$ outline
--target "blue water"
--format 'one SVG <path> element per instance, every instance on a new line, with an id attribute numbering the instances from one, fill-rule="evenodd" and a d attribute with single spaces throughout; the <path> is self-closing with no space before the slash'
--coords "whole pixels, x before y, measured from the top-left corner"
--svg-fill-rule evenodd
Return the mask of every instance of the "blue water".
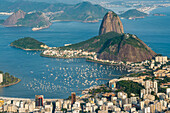
<path id="1" fill-rule="evenodd" d="M 130 33 L 135 34 L 142 40 L 157 53 L 163 54 L 164 55 L 168 55 L 166 56 L 170 57 L 170 21 L 169 23 L 170 17 L 170 7 L 166 7 L 168 8 L 160 8 L 153 11 L 150 13 L 157 13 L 166 14 L 166 16 L 149 16 L 143 19 L 131 20 L 125 20 L 127 19 L 122 20 L 124 27 L 126 33 Z"/>
<path id="2" fill-rule="evenodd" d="M 86 59 L 59 59 L 45 58 L 39 56 L 40 52 L 29 52 L 14 48 L 10 47 L 9 44 L 16 39 L 21 38 L 27 36 L 33 37 L 38 40 L 43 42 L 50 46 L 58 46 L 56 47 L 62 46 L 67 43 L 76 43 L 81 41 L 86 40 L 98 34 L 99 23 L 90 23 L 68 22 L 59 22 L 53 24 L 49 29 L 45 29 L 40 31 L 34 31 L 36 32 L 31 31 L 31 28 L 19 27 L 14 27 L 6 28 L 0 25 L 0 53 L 1 51 L 0 58 L 0 70 L 2 70 L 16 76 L 22 80 L 19 84 L 5 88 L 0 89 L 0 96 L 13 97 L 33 98 L 37 94 L 43 94 L 47 98 L 67 98 L 73 90 L 79 94 L 81 90 L 89 87 L 93 85 L 99 85 L 107 82 L 109 80 L 100 80 L 96 81 L 95 78 L 102 78 L 111 79 L 116 77 L 110 75 L 120 75 L 125 72 L 121 72 L 113 69 L 115 68 L 113 67 L 84 61 Z"/>
<path id="3" fill-rule="evenodd" d="M 79 94 L 81 90 L 89 87 L 93 85 L 97 85 L 102 84 L 107 82 L 109 80 L 100 80 L 96 81 L 95 78 L 102 78 L 111 79 L 117 77 L 111 75 L 120 75 L 126 73 L 116 70 L 115 71 L 115 67 L 98 64 L 96 63 L 86 62 L 85 59 L 59 59 L 45 58 L 39 56 L 40 52 L 29 52 L 14 48 L 10 47 L 9 44 L 13 41 L 17 39 L 22 37 L 29 36 L 34 38 L 45 43 L 50 46 L 62 46 L 67 43 L 76 43 L 90 38 L 97 35 L 100 23 L 91 23 L 69 22 L 58 22 L 53 24 L 50 28 L 35 32 L 31 31 L 31 28 L 20 27 L 16 27 L 6 28 L 0 25 L 0 70 L 2 70 L 16 76 L 22 80 L 19 84 L 5 88 L 0 88 L 0 96 L 13 97 L 33 98 L 37 94 L 43 94 L 47 98 L 67 98 L 73 90 Z M 126 33 L 131 33 L 135 34 L 155 51 L 155 52 L 170 56 L 170 22 L 169 24 L 170 17 L 167 12 L 166 13 L 166 8 L 157 10 L 162 12 L 165 10 L 165 14 L 167 13 L 167 16 L 163 17 L 158 17 L 150 16 L 144 19 L 130 20 L 122 20 L 124 27 Z"/>

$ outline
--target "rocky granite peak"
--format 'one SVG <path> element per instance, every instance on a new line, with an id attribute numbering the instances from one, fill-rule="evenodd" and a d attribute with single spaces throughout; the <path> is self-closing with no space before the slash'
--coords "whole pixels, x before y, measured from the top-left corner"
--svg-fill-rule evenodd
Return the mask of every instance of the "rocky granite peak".
<path id="1" fill-rule="evenodd" d="M 100 35 L 113 31 L 121 34 L 125 32 L 124 31 L 122 23 L 120 20 L 119 16 L 115 13 L 113 11 L 109 11 L 104 17 L 102 21 L 102 23 L 99 30 L 99 35 Z"/>
<path id="2" fill-rule="evenodd" d="M 15 26 L 19 19 L 24 18 L 26 14 L 24 11 L 20 10 L 18 10 L 18 11 L 14 13 L 5 20 L 3 24 L 5 26 Z"/>

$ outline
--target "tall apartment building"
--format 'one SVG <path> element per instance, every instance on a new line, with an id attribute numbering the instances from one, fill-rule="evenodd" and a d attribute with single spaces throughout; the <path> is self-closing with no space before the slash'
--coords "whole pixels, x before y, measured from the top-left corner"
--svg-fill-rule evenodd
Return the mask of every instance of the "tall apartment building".
<path id="1" fill-rule="evenodd" d="M 169 61 L 168 60 L 167 56 L 156 56 L 155 59 L 156 62 L 160 62 L 160 63 L 164 64 Z"/>
<path id="2" fill-rule="evenodd" d="M 71 94 L 71 105 L 73 105 L 76 101 L 76 94 L 77 93 L 73 92 Z"/>
<path id="3" fill-rule="evenodd" d="M 152 90 L 153 91 L 156 93 L 158 93 L 158 85 L 156 80 L 152 81 L 150 80 L 146 80 L 148 81 L 145 81 L 141 84 L 146 87 L 144 88 L 146 89 L 142 89 L 141 92 L 141 97 L 142 99 L 143 95 L 147 94 L 151 94 Z"/>
<path id="4" fill-rule="evenodd" d="M 38 107 L 43 106 L 43 98 L 44 100 L 43 95 L 35 95 L 35 107 Z"/>

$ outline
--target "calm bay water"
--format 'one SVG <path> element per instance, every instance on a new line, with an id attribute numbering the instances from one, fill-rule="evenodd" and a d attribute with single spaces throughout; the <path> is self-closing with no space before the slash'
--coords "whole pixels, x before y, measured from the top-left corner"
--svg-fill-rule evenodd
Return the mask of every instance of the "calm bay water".
<path id="1" fill-rule="evenodd" d="M 40 52 L 30 52 L 24 51 L 20 49 L 13 48 L 8 45 L 15 40 L 26 36 L 33 37 L 38 40 L 43 42 L 50 46 L 62 46 L 67 43 L 76 43 L 90 38 L 93 36 L 97 35 L 98 31 L 99 23 L 92 23 L 66 22 L 59 22 L 53 24 L 50 28 L 35 32 L 31 31 L 31 28 L 20 27 L 16 27 L 6 28 L 0 25 L 0 43 L 1 41 L 0 48 L 1 53 L 0 56 L 0 70 L 2 70 L 18 77 L 22 80 L 19 84 L 5 88 L 0 89 L 0 96 L 15 97 L 33 98 L 37 94 L 43 94 L 47 98 L 66 98 L 70 95 L 73 90 L 78 93 L 83 89 L 87 88 L 91 86 L 106 83 L 110 79 L 114 78 L 119 76 L 111 76 L 114 75 L 120 75 L 124 73 L 114 69 L 114 67 L 110 66 L 106 66 L 98 64 L 84 61 L 86 59 L 59 59 L 45 58 L 39 56 Z M 108 80 L 100 80 L 96 81 L 97 78 L 104 78 Z"/>
<path id="2" fill-rule="evenodd" d="M 167 15 L 165 16 L 149 16 L 143 19 L 131 20 L 125 20 L 127 19 L 122 20 L 124 27 L 126 33 L 130 33 L 135 34 L 142 40 L 157 53 L 162 53 L 160 54 L 167 55 L 169 58 L 170 56 L 170 21 L 169 23 L 170 17 L 170 7 L 165 7 L 167 8 L 159 8 L 151 12 L 152 14 L 155 13 L 159 13 Z"/>
<path id="3" fill-rule="evenodd" d="M 98 30 L 101 23 L 90 23 L 68 22 L 57 22 L 52 25 L 49 29 L 45 29 L 40 31 L 31 32 L 31 28 L 19 27 L 15 27 L 7 28 L 0 26 L 0 64 L 0 70 L 2 70 L 18 77 L 22 80 L 19 84 L 5 88 L 0 88 L 0 96 L 13 97 L 33 98 L 37 94 L 43 94 L 47 98 L 67 98 L 71 93 L 73 91 L 80 93 L 80 90 L 87 88 L 93 85 L 96 85 L 105 83 L 109 80 L 100 80 L 96 81 L 97 78 L 101 78 L 110 79 L 117 77 L 111 75 L 120 75 L 126 73 L 116 70 L 115 71 L 115 67 L 102 65 L 96 63 L 86 62 L 85 59 L 59 59 L 45 58 L 39 56 L 40 52 L 29 52 L 14 48 L 10 47 L 9 44 L 13 41 L 20 38 L 25 37 L 32 37 L 36 39 L 45 43 L 50 46 L 62 46 L 67 43 L 75 43 L 86 40 L 94 36 L 98 35 Z M 163 11 L 160 13 L 164 13 L 168 15 L 164 17 L 158 17 L 150 16 L 144 19 L 130 20 L 122 20 L 124 27 L 126 33 L 131 33 L 135 34 L 142 40 L 147 44 L 156 52 L 170 57 L 170 23 L 168 22 L 170 18 L 169 13 L 166 8 L 156 10 L 156 12 Z M 0 18 L 6 18 L 5 16 L 3 17 Z"/>

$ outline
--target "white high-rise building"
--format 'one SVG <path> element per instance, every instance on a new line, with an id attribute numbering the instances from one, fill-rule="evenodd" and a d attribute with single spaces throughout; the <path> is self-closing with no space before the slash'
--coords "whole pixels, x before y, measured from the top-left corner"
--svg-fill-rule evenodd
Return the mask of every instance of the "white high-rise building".
<path id="1" fill-rule="evenodd" d="M 146 107 L 145 109 L 144 107 L 144 113 L 150 113 L 150 107 Z"/>
<path id="2" fill-rule="evenodd" d="M 143 110 L 144 106 L 144 101 L 141 101 L 140 104 L 140 109 Z"/>
<path id="3" fill-rule="evenodd" d="M 164 64 L 169 61 L 168 60 L 167 56 L 156 56 L 155 59 L 156 62 L 160 62 L 160 63 Z"/>
<path id="4" fill-rule="evenodd" d="M 170 93 L 170 88 L 167 88 L 166 91 L 167 95 L 168 94 Z"/>
<path id="5" fill-rule="evenodd" d="M 0 83 L 4 82 L 3 81 L 3 74 L 0 74 Z"/>

